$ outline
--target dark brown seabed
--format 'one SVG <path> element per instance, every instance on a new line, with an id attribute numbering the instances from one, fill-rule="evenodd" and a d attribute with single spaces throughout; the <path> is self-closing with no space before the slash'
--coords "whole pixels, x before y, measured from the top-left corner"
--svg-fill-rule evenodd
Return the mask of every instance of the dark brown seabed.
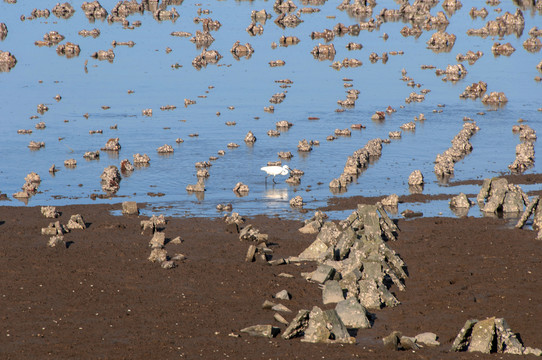
<path id="1" fill-rule="evenodd" d="M 357 331 L 357 345 L 306 344 L 299 340 L 267 339 L 240 334 L 239 330 L 250 325 L 269 324 L 285 328 L 273 320 L 273 312 L 261 309 L 261 304 L 283 288 L 292 294 L 291 301 L 280 301 L 294 312 L 283 316 L 290 321 L 299 309 L 323 306 L 319 287 L 302 279 L 300 273 L 316 269 L 314 264 L 270 266 L 262 262 L 246 263 L 244 258 L 248 245 L 229 232 L 221 219 L 170 218 L 165 231 L 168 240 L 180 235 L 184 243 L 165 245 L 169 255 L 184 253 L 188 258 L 175 269 L 165 270 L 148 261 L 150 234 L 141 235 L 139 222 L 146 217 L 111 216 L 109 210 L 120 209 L 120 204 L 104 205 L 62 206 L 60 221 L 66 224 L 71 214 L 80 213 L 90 225 L 86 230 L 73 231 L 65 236 L 70 248 L 47 248 L 48 237 L 40 235 L 40 230 L 52 221 L 41 216 L 39 207 L 0 207 L 0 358 L 13 359 L 113 358 L 118 359 L 180 358 L 231 359 L 281 359 L 410 358 L 414 359 L 457 358 L 518 358 L 512 355 L 464 353 L 448 353 L 451 343 L 466 320 L 472 318 L 505 317 L 514 332 L 519 332 L 526 346 L 542 348 L 542 335 L 540 331 L 542 283 L 542 249 L 534 231 L 510 229 L 506 220 L 490 218 L 423 218 L 397 221 L 400 231 L 397 241 L 389 244 L 405 261 L 410 275 L 404 293 L 392 288 L 401 303 L 398 307 L 373 312 L 375 319 L 373 329 Z M 297 255 L 314 240 L 314 235 L 303 235 L 298 232 L 301 222 L 258 216 L 247 220 L 264 233 L 268 233 L 275 258 Z M 441 347 L 410 352 L 394 352 L 383 347 L 380 339 L 396 329 L 409 336 L 428 331 L 437 333 Z M 278 277 L 281 272 L 292 274 L 293 278 Z"/>

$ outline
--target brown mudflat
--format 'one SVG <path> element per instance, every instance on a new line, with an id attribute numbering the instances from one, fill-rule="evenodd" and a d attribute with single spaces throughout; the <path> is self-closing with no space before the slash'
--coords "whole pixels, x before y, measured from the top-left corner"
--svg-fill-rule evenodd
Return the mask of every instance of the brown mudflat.
<path id="1" fill-rule="evenodd" d="M 168 271 L 148 261 L 150 234 L 140 235 L 139 221 L 146 217 L 111 216 L 108 211 L 121 208 L 117 205 L 63 206 L 59 220 L 65 224 L 71 215 L 80 213 L 90 225 L 86 230 L 75 230 L 65 235 L 69 248 L 47 248 L 48 237 L 40 235 L 40 230 L 52 221 L 41 216 L 39 207 L 0 207 L 0 358 L 13 359 L 75 358 L 82 359 L 184 359 L 322 359 L 375 358 L 380 359 L 495 358 L 519 358 L 512 355 L 464 353 L 449 353 L 451 342 L 466 320 L 471 318 L 504 317 L 514 332 L 518 332 L 526 346 L 542 348 L 542 333 L 539 326 L 542 315 L 542 305 L 539 300 L 542 294 L 542 248 L 533 231 L 510 229 L 506 220 L 489 218 L 423 218 L 397 221 L 400 231 L 398 241 L 388 244 L 401 255 L 408 267 L 409 276 L 404 293 L 392 288 L 401 303 L 398 307 L 371 312 L 375 316 L 373 329 L 357 331 L 357 345 L 304 344 L 298 339 L 289 340 L 256 338 L 238 332 L 245 327 L 258 324 L 270 324 L 285 328 L 273 320 L 273 311 L 260 309 L 265 299 L 286 305 L 294 313 L 282 315 L 289 321 L 302 308 L 322 307 L 321 290 L 301 277 L 300 272 L 314 270 L 315 264 L 270 266 L 260 261 L 245 263 L 244 258 L 248 245 L 229 232 L 221 219 L 170 218 L 165 231 L 169 240 L 181 235 L 183 244 L 167 244 L 168 255 L 183 254 L 188 258 Z M 297 255 L 313 241 L 315 235 L 300 235 L 301 222 L 256 216 L 246 221 L 269 235 L 275 258 Z M 383 348 L 381 338 L 395 329 L 410 337 L 428 331 L 438 334 L 441 347 L 410 352 L 396 352 Z M 285 288 L 293 295 L 290 301 L 272 299 L 272 295 Z M 293 278 L 279 277 L 282 272 L 292 274 Z"/>

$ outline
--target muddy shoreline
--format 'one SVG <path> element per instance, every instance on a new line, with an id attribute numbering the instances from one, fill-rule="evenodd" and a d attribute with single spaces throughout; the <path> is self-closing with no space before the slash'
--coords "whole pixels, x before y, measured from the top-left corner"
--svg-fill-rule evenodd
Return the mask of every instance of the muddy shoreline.
<path id="1" fill-rule="evenodd" d="M 407 264 L 409 276 L 405 291 L 391 289 L 401 303 L 398 307 L 373 311 L 373 328 L 355 331 L 356 345 L 306 344 L 297 339 L 288 340 L 255 338 L 239 332 L 242 328 L 257 324 L 272 324 L 284 330 L 284 326 L 273 321 L 273 311 L 261 309 L 263 302 L 285 288 L 293 295 L 291 300 L 281 302 L 293 311 L 282 315 L 289 320 L 301 309 L 310 309 L 314 306 L 334 308 L 322 305 L 321 289 L 301 277 L 299 273 L 315 270 L 316 264 L 311 262 L 273 266 L 260 262 L 244 262 L 247 244 L 230 232 L 222 219 L 188 218 L 167 218 L 166 240 L 181 236 L 182 244 L 166 244 L 169 254 L 181 253 L 187 257 L 175 269 L 165 270 L 148 261 L 150 234 L 141 235 L 139 223 L 145 216 L 112 216 L 109 212 L 122 209 L 120 204 L 63 206 L 57 209 L 63 214 L 57 219 L 63 224 L 75 213 L 81 214 L 89 226 L 86 230 L 75 230 L 65 235 L 69 248 L 47 248 L 47 236 L 40 235 L 40 229 L 47 226 L 51 220 L 41 216 L 39 207 L 0 207 L 2 292 L 0 353 L 7 358 L 19 359 L 52 356 L 56 358 L 126 358 L 135 359 L 152 357 L 211 358 L 363 358 L 494 358 L 486 355 L 448 352 L 455 335 L 469 318 L 504 317 L 528 347 L 542 347 L 542 339 L 537 324 L 542 312 L 536 300 L 540 295 L 541 250 L 534 231 L 509 229 L 504 219 L 484 218 L 422 218 L 410 220 L 398 219 L 398 240 L 389 244 Z M 274 258 L 296 256 L 314 240 L 315 235 L 304 235 L 298 232 L 302 222 L 261 216 L 246 219 L 263 233 L 267 233 Z M 394 352 L 383 347 L 381 339 L 395 329 L 409 336 L 428 331 L 438 334 L 442 346 L 409 352 Z M 292 274 L 292 278 L 280 277 L 280 273 Z"/>

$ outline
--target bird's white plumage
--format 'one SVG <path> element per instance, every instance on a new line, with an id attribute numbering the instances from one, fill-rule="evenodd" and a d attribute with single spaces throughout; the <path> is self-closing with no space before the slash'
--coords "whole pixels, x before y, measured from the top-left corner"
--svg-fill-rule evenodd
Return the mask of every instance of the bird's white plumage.
<path id="1" fill-rule="evenodd" d="M 268 174 L 266 175 L 269 176 L 273 175 L 273 180 L 274 182 L 274 177 L 278 175 L 286 175 L 289 173 L 290 169 L 288 165 L 284 165 L 282 166 L 265 166 L 260 169 Z"/>

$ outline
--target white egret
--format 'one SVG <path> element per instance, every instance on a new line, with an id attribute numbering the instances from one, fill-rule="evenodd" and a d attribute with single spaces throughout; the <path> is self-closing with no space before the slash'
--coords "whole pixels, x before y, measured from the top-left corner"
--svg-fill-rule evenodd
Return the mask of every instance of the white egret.
<path id="1" fill-rule="evenodd" d="M 265 166 L 260 169 L 268 174 L 267 175 L 265 179 L 265 181 L 267 181 L 267 177 L 273 175 L 273 183 L 276 183 L 274 179 L 276 175 L 286 175 L 289 173 L 290 169 L 288 165 L 285 165 L 281 166 Z"/>

